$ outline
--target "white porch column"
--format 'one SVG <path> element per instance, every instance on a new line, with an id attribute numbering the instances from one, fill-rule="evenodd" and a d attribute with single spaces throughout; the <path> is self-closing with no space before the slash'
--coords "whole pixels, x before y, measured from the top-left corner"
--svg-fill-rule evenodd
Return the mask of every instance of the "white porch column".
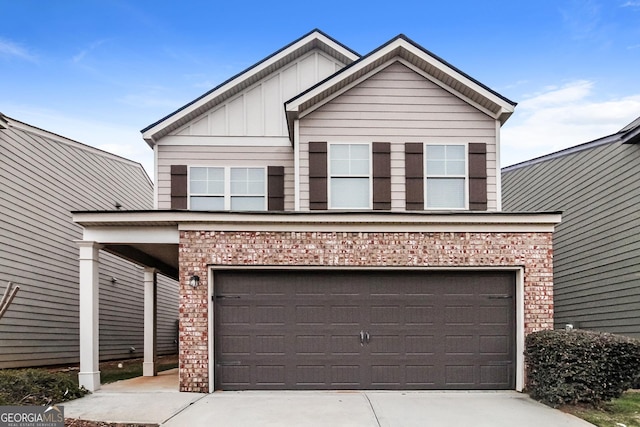
<path id="1" fill-rule="evenodd" d="M 94 391 L 100 389 L 99 352 L 99 254 L 100 246 L 97 242 L 89 241 L 77 241 L 79 248 L 79 300 L 80 358 L 79 385 L 90 391 Z"/>
<path id="2" fill-rule="evenodd" d="M 155 269 L 151 268 L 144 268 L 144 351 L 143 376 L 157 376 L 157 371 L 156 357 L 157 349 L 157 273 Z"/>

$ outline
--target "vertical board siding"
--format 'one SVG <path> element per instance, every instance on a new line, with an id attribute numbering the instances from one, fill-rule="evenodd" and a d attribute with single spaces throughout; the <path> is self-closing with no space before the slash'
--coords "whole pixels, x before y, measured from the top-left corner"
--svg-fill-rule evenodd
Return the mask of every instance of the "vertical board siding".
<path id="1" fill-rule="evenodd" d="M 640 252 L 640 180 L 639 176 L 640 146 L 611 143 L 503 172 L 502 176 L 504 209 L 511 211 L 563 211 L 563 220 L 556 228 L 554 236 L 554 275 L 555 321 L 557 328 L 569 323 L 581 328 L 623 334 L 640 338 L 640 280 L 637 275 Z"/>
<path id="2" fill-rule="evenodd" d="M 153 205 L 152 186 L 141 165 L 18 123 L 0 131 L 0 280 L 0 292 L 11 280 L 21 288 L 0 324 L 0 368 L 77 363 L 79 354 L 78 297 L 78 249 L 74 241 L 82 238 L 82 228 L 71 221 L 71 210 L 115 210 L 116 201 L 125 209 L 151 209 Z M 143 274 L 141 268 L 101 251 L 100 288 L 100 356 L 101 360 L 130 357 L 129 348 L 136 347 L 135 357 L 142 355 Z M 177 317 L 178 297 L 176 281 L 163 278 L 159 300 L 159 347 L 165 352 L 175 352 L 175 321 Z M 111 276 L 119 279 L 114 287 Z"/>
<path id="3" fill-rule="evenodd" d="M 310 141 L 325 140 L 331 142 L 361 142 L 390 141 L 391 147 L 392 175 L 391 179 L 392 197 L 391 202 L 392 210 L 405 210 L 405 180 L 402 162 L 404 154 L 404 144 L 408 142 L 457 143 L 482 142 L 487 145 L 487 175 L 491 177 L 496 175 L 496 136 L 495 121 L 481 112 L 400 63 L 394 63 L 304 117 L 300 121 L 300 197 L 302 210 L 309 210 L 308 145 Z M 488 210 L 497 210 L 496 179 L 487 179 Z"/>
<path id="4" fill-rule="evenodd" d="M 204 145 L 180 146 L 158 145 L 157 149 L 158 155 L 157 167 L 158 171 L 158 209 L 171 209 L 171 165 L 176 164 L 192 166 L 236 166 L 257 167 L 280 166 L 284 167 L 285 210 L 294 210 L 294 180 L 293 147 L 239 146 L 208 146 Z"/>
<path id="5" fill-rule="evenodd" d="M 208 135 L 223 136 L 288 136 L 283 105 L 287 100 L 329 76 L 345 65 L 341 62 L 319 50 L 315 49 L 266 77 L 214 109 L 193 120 L 172 133 L 172 135 L 191 135 L 204 136 Z"/>

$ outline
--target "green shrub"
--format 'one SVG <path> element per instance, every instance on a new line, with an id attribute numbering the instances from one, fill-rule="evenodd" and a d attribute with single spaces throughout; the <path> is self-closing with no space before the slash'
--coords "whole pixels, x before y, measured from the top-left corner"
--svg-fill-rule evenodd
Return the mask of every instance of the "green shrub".
<path id="1" fill-rule="evenodd" d="M 0 406 L 5 405 L 44 405 L 55 404 L 81 397 L 88 393 L 87 389 L 81 388 L 67 375 L 59 372 L 52 372 L 42 369 L 22 369 L 18 370 L 0 370 Z"/>
<path id="2" fill-rule="evenodd" d="M 597 406 L 601 403 L 620 396 L 626 390 L 632 387 L 640 372 L 640 341 L 611 334 L 583 331 L 541 331 L 527 335 L 525 354 L 528 367 L 528 377 L 527 390 L 532 397 L 555 407 L 564 404 L 584 403 Z"/>

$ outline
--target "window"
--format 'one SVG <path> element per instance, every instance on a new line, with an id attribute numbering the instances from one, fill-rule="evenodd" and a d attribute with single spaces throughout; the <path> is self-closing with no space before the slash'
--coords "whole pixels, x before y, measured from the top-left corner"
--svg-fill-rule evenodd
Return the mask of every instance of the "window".
<path id="1" fill-rule="evenodd" d="M 438 145 L 426 144 L 425 149 L 425 209 L 465 209 L 467 204 L 467 188 L 466 145 Z"/>
<path id="2" fill-rule="evenodd" d="M 330 202 L 329 209 L 371 209 L 371 165 L 370 167 L 371 149 L 369 144 L 329 144 L 329 195 Z"/>
<path id="3" fill-rule="evenodd" d="M 266 181 L 264 168 L 212 167 L 191 167 L 189 183 L 190 205 L 190 210 L 228 210 L 257 211 L 266 210 Z"/>

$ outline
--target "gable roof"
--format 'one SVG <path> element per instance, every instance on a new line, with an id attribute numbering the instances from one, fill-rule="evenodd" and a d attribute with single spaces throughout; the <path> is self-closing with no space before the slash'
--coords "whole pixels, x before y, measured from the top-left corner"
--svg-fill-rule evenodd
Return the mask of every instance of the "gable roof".
<path id="1" fill-rule="evenodd" d="M 314 49 L 319 49 L 346 64 L 350 63 L 359 58 L 359 54 L 337 41 L 318 29 L 315 29 L 229 79 L 204 94 L 142 130 L 144 140 L 152 147 L 158 139 L 164 136 L 245 89 L 286 64 Z"/>
<path id="2" fill-rule="evenodd" d="M 408 66 L 451 93 L 459 97 L 480 110 L 503 123 L 509 118 L 517 104 L 496 92 L 424 48 L 404 35 L 400 34 L 375 50 L 348 65 L 334 74 L 286 102 L 285 107 L 290 133 L 292 133 L 293 120 L 301 114 L 312 111 L 325 101 L 331 99 L 354 85 L 389 62 L 399 58 Z"/>
<path id="3" fill-rule="evenodd" d="M 546 161 L 562 157 L 582 151 L 597 147 L 602 145 L 614 143 L 633 144 L 640 143 L 640 116 L 619 131 L 613 134 L 584 143 L 535 158 L 522 162 L 502 168 L 502 172 L 507 172 L 529 166 Z"/>

